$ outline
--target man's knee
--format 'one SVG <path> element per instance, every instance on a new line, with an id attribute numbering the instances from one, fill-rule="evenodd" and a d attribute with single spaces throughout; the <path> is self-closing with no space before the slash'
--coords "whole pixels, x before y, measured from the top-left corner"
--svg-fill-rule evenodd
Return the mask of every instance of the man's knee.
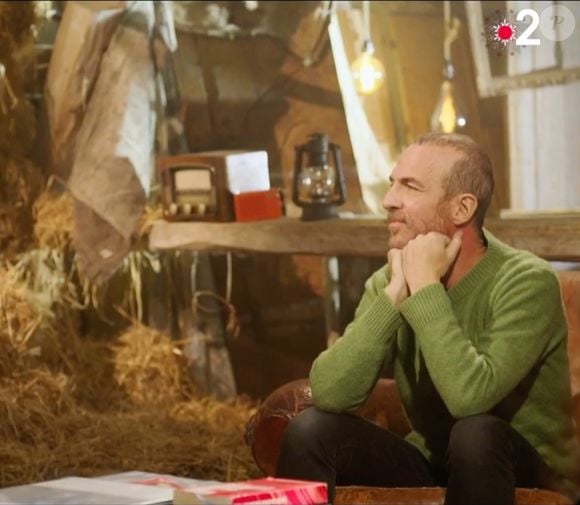
<path id="1" fill-rule="evenodd" d="M 314 407 L 310 407 L 297 414 L 291 421 L 285 430 L 282 442 L 283 447 L 305 447 L 314 444 L 318 445 L 330 436 L 334 432 L 335 418 L 339 415 L 320 410 Z"/>
<path id="2" fill-rule="evenodd" d="M 509 449 L 509 438 L 508 434 L 510 427 L 504 420 L 495 416 L 488 414 L 484 414 L 467 417 L 456 422 L 451 431 L 448 450 L 448 458 L 452 461 L 464 463 L 477 462 L 483 463 L 488 456 L 497 455 L 498 451 L 503 451 Z"/>

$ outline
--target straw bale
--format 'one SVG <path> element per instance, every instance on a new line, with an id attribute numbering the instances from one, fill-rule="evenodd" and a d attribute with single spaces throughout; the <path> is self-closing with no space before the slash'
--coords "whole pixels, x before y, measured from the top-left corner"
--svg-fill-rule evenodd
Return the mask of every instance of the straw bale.
<path id="1" fill-rule="evenodd" d="M 163 219 L 164 216 L 163 211 L 161 204 L 155 205 L 147 205 L 141 218 L 140 223 L 138 227 L 138 237 L 144 237 L 148 236 L 150 230 L 154 222 L 157 220 Z"/>
<path id="2" fill-rule="evenodd" d="M 187 364 L 180 350 L 188 343 L 173 340 L 167 335 L 134 322 L 123 334 L 97 339 L 80 336 L 78 319 L 80 293 L 72 281 L 64 252 L 48 249 L 27 251 L 16 263 L 0 265 L 0 478 L 0 487 L 50 479 L 72 474 L 87 476 L 130 470 L 139 470 L 173 474 L 202 479 L 235 480 L 257 476 L 259 472 L 243 439 L 244 426 L 257 406 L 241 398 L 226 402 L 198 395 Z"/>
<path id="3" fill-rule="evenodd" d="M 18 100 L 16 106 L 0 119 L 0 247 L 5 259 L 10 251 L 11 263 L 0 264 L 0 487 L 15 485 L 73 474 L 91 476 L 112 472 L 139 469 L 201 478 L 227 480 L 247 478 L 257 471 L 249 450 L 243 441 L 243 427 L 256 407 L 242 401 L 223 403 L 209 397 L 198 397 L 180 351 L 181 343 L 137 324 L 123 334 L 100 340 L 80 336 L 79 316 L 86 305 L 82 290 L 73 281 L 78 276 L 68 250 L 72 222 L 70 197 L 57 198 L 45 192 L 37 199 L 44 182 L 41 171 L 26 159 L 34 138 L 35 114 L 24 95 L 23 79 L 31 40 L 29 27 L 33 22 L 33 2 L 0 2 L 0 60 L 6 67 L 6 75 Z M 132 275 L 129 289 L 139 313 L 141 291 L 135 275 L 140 268 L 137 260 L 129 263 Z M 162 216 L 158 207 L 145 212 L 141 234 L 146 234 L 152 220 Z M 14 257 L 12 251 L 22 252 L 33 236 L 39 248 Z"/>
<path id="4" fill-rule="evenodd" d="M 32 249 L 19 256 L 17 261 L 10 264 L 9 275 L 21 282 L 27 287 L 31 296 L 35 296 L 35 303 L 39 304 L 45 312 L 50 313 L 54 316 L 56 309 L 81 308 L 76 285 L 72 282 L 70 269 L 67 264 L 66 254 L 62 251 L 53 249 Z"/>
<path id="5" fill-rule="evenodd" d="M 181 398 L 184 392 L 182 379 L 188 379 L 184 372 L 186 364 L 179 347 L 166 334 L 136 323 L 118 338 L 118 343 L 112 346 L 114 353 L 114 373 L 116 382 L 124 388 L 130 398 L 137 404 L 174 402 Z"/>
<path id="6" fill-rule="evenodd" d="M 87 338 L 73 341 L 69 347 L 74 347 L 74 351 L 68 353 L 73 381 L 74 381 L 73 394 L 78 404 L 96 411 L 130 411 L 139 406 L 148 406 L 171 405 L 190 397 L 194 393 L 195 388 L 178 344 L 162 333 L 140 324 L 136 323 L 122 334 L 111 340 L 98 340 Z"/>
<path id="7" fill-rule="evenodd" d="M 71 393 L 77 406 L 97 412 L 103 412 L 128 404 L 126 392 L 115 382 L 113 373 L 114 367 L 110 343 L 99 341 L 95 341 L 89 338 L 76 338 L 72 335 L 67 339 L 71 345 L 64 352 L 68 362 L 71 380 Z"/>
<path id="8" fill-rule="evenodd" d="M 31 336 L 40 323 L 41 317 L 28 295 L 26 287 L 12 276 L 4 268 L 0 268 L 0 376 L 8 376 L 15 370 L 24 368 L 26 364 L 26 358 L 32 357 L 31 348 L 29 344 Z"/>
<path id="9" fill-rule="evenodd" d="M 44 369 L 33 369 L 0 380 L 0 403 L 3 407 L 0 411 L 0 423 L 3 439 L 13 439 L 23 443 L 47 444 L 54 439 L 55 421 L 58 417 L 71 412 L 74 408 L 74 402 L 70 394 L 71 382 L 69 377 L 61 373 L 57 373 Z"/>
<path id="10" fill-rule="evenodd" d="M 81 307 L 77 299 L 76 288 L 65 271 L 65 258 L 63 252 L 51 250 L 32 250 L 20 256 L 16 263 L 5 262 L 0 268 L 0 376 L 7 376 L 40 364 L 51 365 L 55 371 L 71 370 L 69 355 L 79 348 L 79 320 L 78 311 Z"/>
<path id="11" fill-rule="evenodd" d="M 30 28 L 33 24 L 35 20 L 35 11 L 34 2 L 30 1 L 21 1 L 17 2 L 5 1 L 0 1 L 0 33 L 9 38 L 14 46 L 21 45 L 30 34 Z"/>
<path id="12" fill-rule="evenodd" d="M 0 61 L 6 66 L 6 73 L 10 80 L 12 88 L 16 96 L 20 98 L 22 94 L 22 72 L 15 60 L 16 52 L 20 48 L 29 44 L 32 40 L 32 34 L 31 27 L 35 19 L 33 2 L 29 1 L 18 2 L 0 1 Z"/>
<path id="13" fill-rule="evenodd" d="M 6 486 L 69 475 L 95 476 L 108 473 L 137 469 L 206 479 L 235 480 L 248 478 L 258 474 L 249 449 L 242 441 L 242 427 L 254 411 L 254 407 L 241 401 L 226 404 L 210 398 L 196 398 L 171 406 L 144 407 L 126 412 L 95 412 L 67 403 L 65 391 L 68 385 L 64 380 L 60 385 L 63 392 L 60 396 L 52 387 L 56 384 L 45 375 L 43 381 L 40 375 L 35 382 L 13 388 L 15 400 L 9 401 L 10 388 L 0 389 L 0 410 L 3 414 L 0 435 L 0 486 Z M 33 398 L 50 398 L 47 392 L 53 394 L 53 399 L 35 402 Z M 15 418 L 13 423 L 5 411 Z M 17 401 L 20 405 L 18 409 L 13 408 Z"/>
<path id="14" fill-rule="evenodd" d="M 0 445 L 0 484 L 7 485 L 69 475 L 94 476 L 121 471 L 138 469 L 148 471 L 209 479 L 228 480 L 244 479 L 256 474 L 249 450 L 239 439 L 239 426 L 218 426 L 212 430 L 194 418 L 184 422 L 174 420 L 164 412 L 150 409 L 138 412 L 98 415 L 84 410 L 58 418 L 54 424 L 53 432 L 63 434 L 52 439 L 57 443 L 22 444 L 7 440 Z"/>
<path id="15" fill-rule="evenodd" d="M 42 185 L 42 177 L 38 169 L 29 161 L 22 158 L 7 159 L 2 154 L 2 148 L 0 144 L 0 247 L 4 254 L 13 254 L 24 249 L 30 244 L 33 228 L 32 205 Z M 2 125 L 7 121 L 2 121 L 0 116 L 0 143 L 4 140 L 2 136 Z"/>
<path id="16" fill-rule="evenodd" d="M 0 154 L 10 159 L 20 160 L 26 157 L 30 149 L 35 136 L 36 128 L 36 121 L 34 107 L 23 95 L 18 96 L 17 90 L 13 90 L 18 99 L 18 101 L 13 109 L 8 111 L 5 116 L 0 110 Z M 9 72 L 7 67 L 6 74 L 12 87 L 14 80 Z M 2 165 L 5 165 L 6 161 L 4 159 Z"/>
<path id="17" fill-rule="evenodd" d="M 2 83 L 6 96 L 0 97 L 6 109 L 5 113 L 0 108 L 0 251 L 6 255 L 12 255 L 25 249 L 31 239 L 32 227 L 31 205 L 38 192 L 42 179 L 40 172 L 27 158 L 35 135 L 36 118 L 34 108 L 25 96 L 23 87 L 24 73 L 32 60 L 29 55 L 34 53 L 34 41 L 31 28 L 35 20 L 33 1 L 15 2 L 0 1 L 0 62 L 4 65 L 6 83 Z"/>
<path id="18" fill-rule="evenodd" d="M 33 213 L 35 222 L 34 227 L 34 234 L 39 247 L 44 248 L 57 249 L 61 250 L 69 246 L 72 234 L 74 224 L 73 217 L 73 200 L 69 193 L 66 192 L 59 195 L 45 189 L 36 200 L 33 207 Z"/>
<path id="19" fill-rule="evenodd" d="M 29 68 L 34 62 L 29 56 L 34 53 L 34 42 L 30 28 L 15 34 L 18 23 L 13 27 L 6 31 L 0 26 L 0 62 L 5 66 L 5 77 L 16 101 L 14 102 L 6 96 L 1 97 L 8 108 L 5 115 L 0 109 L 0 162 L 0 166 L 4 166 L 7 160 L 13 159 L 20 160 L 27 157 L 35 137 L 36 125 L 36 116 L 34 107 L 25 96 L 24 83 L 24 73 L 30 73 Z M 9 7 L 8 11 L 18 14 L 20 2 L 0 2 L 0 25 L 2 25 L 2 5 L 7 4 L 15 5 L 15 7 Z M 22 42 L 24 37 L 27 42 Z"/>

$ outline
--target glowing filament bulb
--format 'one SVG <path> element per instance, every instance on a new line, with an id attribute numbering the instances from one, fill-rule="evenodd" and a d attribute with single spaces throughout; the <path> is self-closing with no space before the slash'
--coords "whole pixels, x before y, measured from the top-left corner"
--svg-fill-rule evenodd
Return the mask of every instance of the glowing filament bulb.
<path id="1" fill-rule="evenodd" d="M 453 87 L 451 81 L 445 80 L 442 84 L 440 97 L 432 117 L 432 130 L 447 133 L 451 133 L 461 129 L 466 126 L 467 121 L 459 106 L 455 97 Z"/>
<path id="2" fill-rule="evenodd" d="M 365 48 L 360 56 L 352 64 L 351 69 L 357 91 L 366 95 L 373 93 L 383 84 L 385 76 L 385 70 L 383 65 L 373 54 L 372 45 L 365 47 Z"/>

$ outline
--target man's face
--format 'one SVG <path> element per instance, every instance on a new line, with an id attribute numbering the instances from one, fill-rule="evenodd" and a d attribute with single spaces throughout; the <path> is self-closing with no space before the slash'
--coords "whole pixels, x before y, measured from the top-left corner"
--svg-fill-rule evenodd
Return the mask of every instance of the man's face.
<path id="1" fill-rule="evenodd" d="M 412 239 L 418 235 L 435 231 L 451 236 L 454 230 L 450 215 L 448 203 L 443 200 L 444 195 L 443 182 L 450 169 L 461 155 L 451 148 L 424 144 L 411 146 L 403 152 L 390 177 L 391 186 L 383 198 L 382 205 L 388 212 L 389 247 L 401 249 Z"/>

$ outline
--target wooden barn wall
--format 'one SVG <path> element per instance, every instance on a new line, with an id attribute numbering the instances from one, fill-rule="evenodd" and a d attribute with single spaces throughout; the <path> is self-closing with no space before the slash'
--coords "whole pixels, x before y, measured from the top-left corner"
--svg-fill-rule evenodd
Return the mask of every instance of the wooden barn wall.
<path id="1" fill-rule="evenodd" d="M 342 149 L 348 200 L 341 210 L 365 212 L 333 61 L 323 20 L 317 20 L 314 13 L 320 2 L 279 2 L 277 8 L 270 7 L 270 26 L 275 32 L 277 23 L 284 28 L 280 37 L 264 36 L 223 38 L 179 32 L 175 64 L 184 105 L 185 129 L 190 148 L 193 152 L 216 149 L 262 149 L 268 151 L 271 185 L 283 188 L 288 216 L 297 216 L 301 211 L 291 203 L 291 188 L 294 165 L 294 147 L 305 142 L 311 132 L 323 132 Z M 326 345 L 327 332 L 323 293 L 326 288 L 326 263 L 321 257 L 235 254 L 232 263 L 232 303 L 236 307 L 241 324 L 241 335 L 228 343 L 239 392 L 261 398 L 286 381 L 307 376 L 312 360 Z M 227 275 L 225 254 L 214 254 L 212 262 L 218 291 L 224 296 Z M 303 58 L 312 58 L 312 65 L 304 66 Z"/>
<path id="2" fill-rule="evenodd" d="M 289 200 L 294 164 L 294 147 L 305 142 L 311 132 L 325 132 L 342 150 L 348 199 L 342 209 L 357 212 L 364 212 L 358 179 L 332 56 L 323 22 L 300 23 L 302 17 L 313 18 L 313 5 L 309 11 L 293 6 L 302 2 L 280 2 L 279 9 L 285 13 L 285 21 L 298 29 L 288 41 L 268 36 L 242 36 L 230 39 L 179 32 L 179 47 L 175 61 L 182 97 L 184 101 L 186 134 L 192 151 L 235 148 L 240 149 L 263 149 L 268 151 L 272 186 L 283 187 L 289 206 L 289 214 L 298 214 Z M 299 55 L 290 49 L 294 39 L 310 41 L 314 54 L 304 48 Z M 315 59 L 310 66 L 305 66 L 302 57 Z M 317 39 L 323 30 L 322 41 L 317 45 Z"/>

